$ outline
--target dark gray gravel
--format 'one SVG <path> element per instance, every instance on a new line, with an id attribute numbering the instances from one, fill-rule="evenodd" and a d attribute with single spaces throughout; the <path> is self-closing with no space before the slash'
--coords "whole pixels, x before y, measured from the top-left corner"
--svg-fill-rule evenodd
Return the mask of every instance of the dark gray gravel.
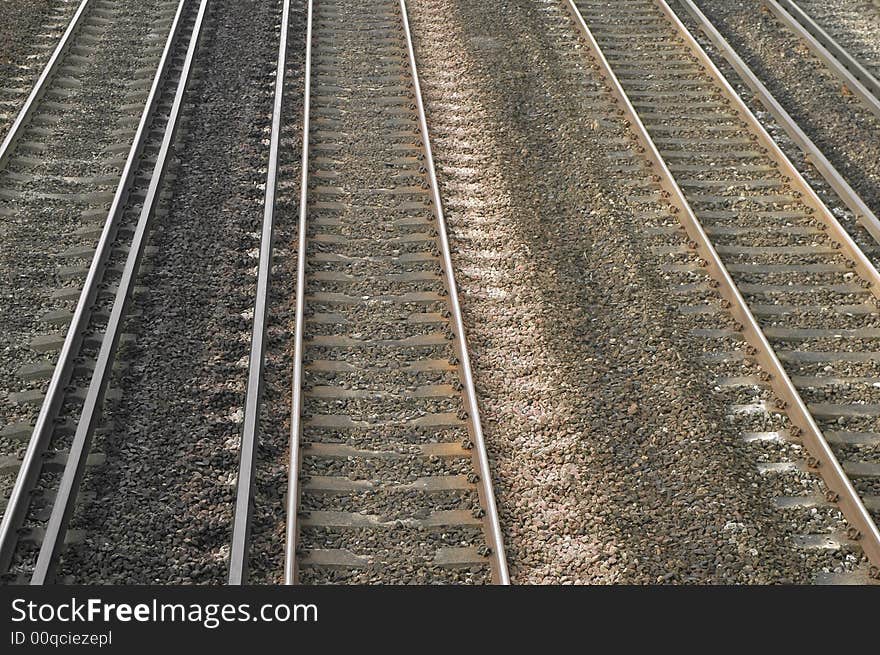
<path id="1" fill-rule="evenodd" d="M 88 529 L 87 543 L 67 553 L 59 571 L 82 583 L 219 583 L 225 581 L 254 288 L 255 261 L 251 256 L 258 243 L 267 150 L 264 141 L 270 118 L 273 74 L 277 52 L 280 6 L 275 2 L 258 4 L 212 1 L 199 54 L 199 73 L 188 97 L 188 132 L 176 148 L 180 162 L 167 215 L 158 220 L 152 241 L 157 253 L 144 261 L 154 268 L 140 279 L 150 290 L 133 305 L 142 317 L 128 321 L 125 329 L 136 334 L 135 344 L 121 356 L 130 363 L 121 385 L 122 401 L 107 414 L 113 428 L 95 444 L 107 454 L 108 466 L 91 472 L 83 488 L 95 492 L 95 501 L 82 503 L 72 524 Z"/>
<path id="2" fill-rule="evenodd" d="M 513 580 L 520 583 L 810 582 L 819 569 L 841 570 L 847 566 L 847 552 L 796 548 L 795 536 L 838 526 L 836 512 L 780 511 L 772 505 L 775 495 L 817 487 L 817 480 L 793 472 L 769 478 L 756 468 L 762 460 L 781 461 L 786 452 L 761 453 L 743 439 L 744 424 L 733 420 L 732 400 L 717 383 L 720 371 L 739 376 L 755 373 L 734 360 L 709 365 L 704 357 L 718 353 L 718 345 L 690 333 L 697 326 L 728 327 L 727 318 L 680 312 L 670 288 L 681 282 L 706 282 L 691 259 L 654 248 L 645 227 L 675 226 L 675 222 L 651 197 L 645 169 L 631 154 L 631 142 L 618 118 L 609 115 L 607 93 L 586 60 L 559 2 L 512 1 L 482 4 L 444 0 L 414 0 L 411 11 L 460 284 Z M 627 167 L 641 172 L 643 183 L 636 187 Z M 674 230 L 662 243 L 684 245 Z"/>

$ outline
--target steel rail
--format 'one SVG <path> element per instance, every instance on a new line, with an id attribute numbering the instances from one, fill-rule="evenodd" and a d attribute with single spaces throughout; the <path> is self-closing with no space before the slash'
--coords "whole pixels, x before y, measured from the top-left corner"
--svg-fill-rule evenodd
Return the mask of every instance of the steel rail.
<path id="1" fill-rule="evenodd" d="M 310 109 L 313 14 L 313 0 L 308 0 L 304 73 L 304 98 L 302 140 L 302 152 L 298 233 L 297 287 L 295 313 L 294 366 L 292 381 L 291 426 L 289 453 L 289 469 L 287 495 L 287 511 L 284 584 L 293 586 L 298 580 L 296 557 L 298 534 L 300 441 L 302 430 L 301 416 L 302 404 L 302 373 L 305 290 L 305 274 L 307 263 L 306 243 L 307 221 Z"/>
<path id="2" fill-rule="evenodd" d="M 94 431 L 98 422 L 126 312 L 140 265 L 150 224 L 154 215 L 176 132 L 209 0 L 201 0 L 162 140 L 119 284 L 115 296 L 106 330 L 104 334 L 73 439 L 31 581 L 35 585 L 50 583 L 79 488 Z"/>
<path id="3" fill-rule="evenodd" d="M 406 0 L 399 0 L 407 45 L 410 68 L 413 80 L 413 91 L 416 101 L 423 149 L 425 156 L 425 165 L 429 177 L 443 262 L 443 270 L 457 339 L 456 343 L 463 380 L 467 408 L 473 427 L 473 439 L 476 463 L 479 474 L 478 496 L 485 511 L 488 525 L 488 541 L 497 566 L 493 566 L 493 579 L 496 584 L 509 585 L 510 581 L 502 535 L 492 483 L 491 471 L 480 418 L 477 399 L 453 267 L 445 217 L 433 158 L 409 21 Z"/>
<path id="4" fill-rule="evenodd" d="M 860 97 L 870 111 L 880 118 L 880 82 L 841 46 L 799 6 L 791 0 L 764 0 L 764 4 L 781 22 L 802 39 L 811 51 L 828 65 L 831 69 L 849 88 L 853 93 Z"/>
<path id="5" fill-rule="evenodd" d="M 0 526 L 0 572 L 8 570 L 17 542 L 17 531 L 22 525 L 30 500 L 29 496 L 37 481 L 42 465 L 41 454 L 48 448 L 55 425 L 80 348 L 93 313 L 93 306 L 98 296 L 105 271 L 138 168 L 137 164 L 147 140 L 153 115 L 160 99 L 159 91 L 167 75 L 172 47 L 181 26 L 183 10 L 189 0 L 180 0 L 148 97 L 116 190 L 76 307 L 36 421 Z"/>
<path id="6" fill-rule="evenodd" d="M 54 75 L 76 32 L 80 27 L 89 4 L 93 0 L 82 0 L 50 58 L 31 91 L 24 105 L 19 112 L 9 131 L 0 145 L 0 169 L 5 165 L 12 150 L 14 143 L 23 131 L 23 127 L 31 117 L 39 101 L 48 87 L 50 78 Z"/>
<path id="7" fill-rule="evenodd" d="M 837 170 L 828 160 L 823 153 L 782 106 L 699 8 L 693 0 L 678 0 L 697 23 L 701 30 L 749 88 L 761 103 L 774 117 L 787 134 L 800 148 L 805 156 L 853 213 L 857 220 L 871 235 L 876 241 L 880 242 L 880 221 L 877 217 Z"/>
<path id="8" fill-rule="evenodd" d="M 718 292 L 730 304 L 729 310 L 750 347 L 749 354 L 770 376 L 769 385 L 781 400 L 792 423 L 792 435 L 800 439 L 811 455 L 809 462 L 823 478 L 829 490 L 829 499 L 836 503 L 851 526 L 858 534 L 854 534 L 866 555 L 875 567 L 880 566 L 880 532 L 853 486 L 754 316 L 665 162 L 604 54 L 573 0 L 564 0 L 574 21 L 586 40 L 646 155 L 659 177 L 662 189 L 668 194 L 672 208 L 702 259 L 708 274 L 719 283 Z M 667 15 L 692 49 L 702 52 L 701 63 L 717 77 L 721 75 L 674 13 L 669 9 Z"/>
<path id="9" fill-rule="evenodd" d="M 241 585 L 247 583 L 248 567 L 248 545 L 250 532 L 256 452 L 259 441 L 259 420 L 260 416 L 268 309 L 269 292 L 272 264 L 275 204 L 284 87 L 286 68 L 287 39 L 289 30 L 290 0 L 284 0 L 274 93 L 274 99 L 260 248 L 258 272 L 248 375 L 240 449 L 240 458 L 236 502 L 234 513 L 228 581 L 229 585 Z"/>

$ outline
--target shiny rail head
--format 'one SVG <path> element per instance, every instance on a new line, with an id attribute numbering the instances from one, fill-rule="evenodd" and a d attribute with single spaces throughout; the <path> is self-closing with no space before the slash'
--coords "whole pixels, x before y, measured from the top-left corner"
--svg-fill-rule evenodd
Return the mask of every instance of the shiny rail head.
<path id="1" fill-rule="evenodd" d="M 303 375 L 302 371 L 305 292 L 305 275 L 307 264 L 306 242 L 307 238 L 310 123 L 314 0 L 308 0 L 306 10 L 306 26 L 304 80 L 302 147 L 301 158 L 300 198 L 298 224 L 298 245 L 296 293 L 295 305 L 294 368 L 292 379 L 291 422 L 290 442 L 288 458 L 288 473 L 284 573 L 284 585 L 298 585 L 298 571 L 297 567 L 299 498 L 300 443 L 302 432 L 301 420 Z"/>

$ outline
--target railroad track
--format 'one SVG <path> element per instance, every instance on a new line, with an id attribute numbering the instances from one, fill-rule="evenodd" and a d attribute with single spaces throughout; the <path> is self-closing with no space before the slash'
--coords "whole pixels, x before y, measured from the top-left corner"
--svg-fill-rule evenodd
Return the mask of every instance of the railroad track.
<path id="1" fill-rule="evenodd" d="M 871 2 L 863 3 L 860 9 L 860 15 L 851 15 L 852 7 L 838 7 L 835 3 L 817 2 L 813 0 L 765 0 L 764 4 L 780 21 L 800 38 L 814 54 L 826 63 L 852 93 L 856 94 L 875 115 L 880 116 L 880 47 L 870 42 L 880 34 L 875 22 L 880 16 L 880 8 Z M 859 21 L 863 27 L 872 25 L 870 18 L 874 18 L 873 33 L 869 35 L 859 34 L 852 26 Z"/>
<path id="2" fill-rule="evenodd" d="M 700 336 L 760 365 L 760 373 L 730 383 L 738 386 L 771 388 L 776 398 L 765 409 L 787 415 L 790 427 L 776 436 L 806 448 L 805 468 L 820 474 L 828 490 L 818 504 L 838 506 L 850 525 L 845 540 L 859 545 L 872 565 L 867 573 L 876 579 L 880 562 L 880 533 L 875 525 L 880 512 L 880 449 L 877 356 L 879 273 L 771 139 L 663 0 L 630 0 L 614 3 L 567 0 L 566 5 L 614 94 L 616 108 L 631 124 L 637 150 L 650 163 L 655 177 L 652 186 L 670 206 L 687 236 L 689 249 L 668 248 L 667 256 L 699 255 L 699 271 L 710 275 L 709 284 L 682 284 L 679 291 L 714 312 L 722 309 L 733 318 L 732 328 L 698 330 Z"/>
<path id="3" fill-rule="evenodd" d="M 306 89 L 299 250 L 292 438 L 285 573 L 286 583 L 353 582 L 444 582 L 507 583 L 507 573 L 439 196 L 404 1 L 388 0 L 367 5 L 350 0 L 317 0 L 308 2 Z"/>
<path id="4" fill-rule="evenodd" d="M 7 498 L 21 453 L 21 440 L 27 438 L 52 369 L 50 332 L 69 321 L 79 291 L 75 284 L 86 274 L 82 261 L 91 258 L 101 222 L 110 207 L 128 149 L 135 132 L 177 3 L 169 0 L 153 0 L 133 6 L 99 0 L 81 1 L 37 82 L 0 144 L 0 215 L 3 219 L 0 283 L 4 300 L 0 307 L 0 348 L 5 354 L 0 360 L 0 454 L 4 455 L 0 475 L 0 498 Z M 120 84 L 105 79 L 106 74 L 130 81 Z"/>
<path id="5" fill-rule="evenodd" d="M 166 38 L 159 41 L 158 66 L 149 74 L 142 74 L 135 84 L 145 89 L 146 103 L 139 103 L 142 112 L 129 132 L 135 135 L 124 159 L 115 192 L 109 194 L 109 210 L 97 206 L 84 212 L 93 221 L 77 233 L 83 238 L 90 238 L 93 245 L 81 246 L 63 257 L 92 260 L 88 267 L 77 264 L 61 271 L 61 278 L 71 282 L 55 294 L 57 298 L 77 301 L 74 310 L 59 309 L 55 323 L 68 326 L 67 331 L 39 336 L 30 345 L 39 352 L 58 353 L 56 361 L 47 359 L 25 369 L 31 377 L 50 376 L 48 387 L 28 392 L 41 408 L 33 424 L 28 420 L 8 425 L 3 434 L 6 439 L 25 439 L 27 443 L 0 527 L 0 568 L 7 579 L 34 584 L 51 583 L 64 542 L 77 538 L 66 530 L 86 466 L 100 461 L 102 456 L 89 450 L 94 433 L 101 428 L 102 415 L 128 305 L 132 298 L 150 224 L 158 208 L 171 158 L 171 146 L 176 132 L 207 3 L 185 0 L 169 4 Z M 45 165 L 39 157 L 48 147 L 27 147 L 29 137 L 41 123 L 41 99 L 64 94 L 64 79 L 57 76 L 71 56 L 82 57 L 95 36 L 88 31 L 88 22 L 93 15 L 107 30 L 113 27 L 104 13 L 112 3 L 84 1 L 18 120 L 4 143 L 10 166 L 33 159 L 33 166 Z M 68 107 L 50 102 L 48 110 L 64 112 Z"/>

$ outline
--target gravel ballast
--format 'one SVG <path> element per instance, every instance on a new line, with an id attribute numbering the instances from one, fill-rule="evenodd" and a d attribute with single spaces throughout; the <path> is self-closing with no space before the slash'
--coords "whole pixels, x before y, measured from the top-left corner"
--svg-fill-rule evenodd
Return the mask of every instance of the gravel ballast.
<path id="1" fill-rule="evenodd" d="M 689 335 L 706 317 L 679 312 L 663 265 L 679 262 L 651 247 L 644 226 L 670 220 L 660 208 L 646 214 L 632 175 L 621 175 L 613 158 L 630 156 L 631 140 L 593 94 L 602 85 L 573 38 L 574 28 L 557 2 L 503 2 L 483 5 L 445 0 L 414 0 L 410 9 L 457 271 L 512 576 L 514 583 L 708 583 L 811 582 L 818 570 L 838 570 L 846 553 L 795 547 L 797 534 L 836 527 L 836 512 L 781 512 L 772 505 L 776 495 L 793 494 L 800 482 L 758 474 L 760 460 L 775 461 L 786 454 L 743 441 L 742 425 L 729 420 L 731 395 L 714 389 L 717 374 L 703 359 L 719 346 Z M 746 374 L 734 358 L 724 366 L 739 375 Z"/>

